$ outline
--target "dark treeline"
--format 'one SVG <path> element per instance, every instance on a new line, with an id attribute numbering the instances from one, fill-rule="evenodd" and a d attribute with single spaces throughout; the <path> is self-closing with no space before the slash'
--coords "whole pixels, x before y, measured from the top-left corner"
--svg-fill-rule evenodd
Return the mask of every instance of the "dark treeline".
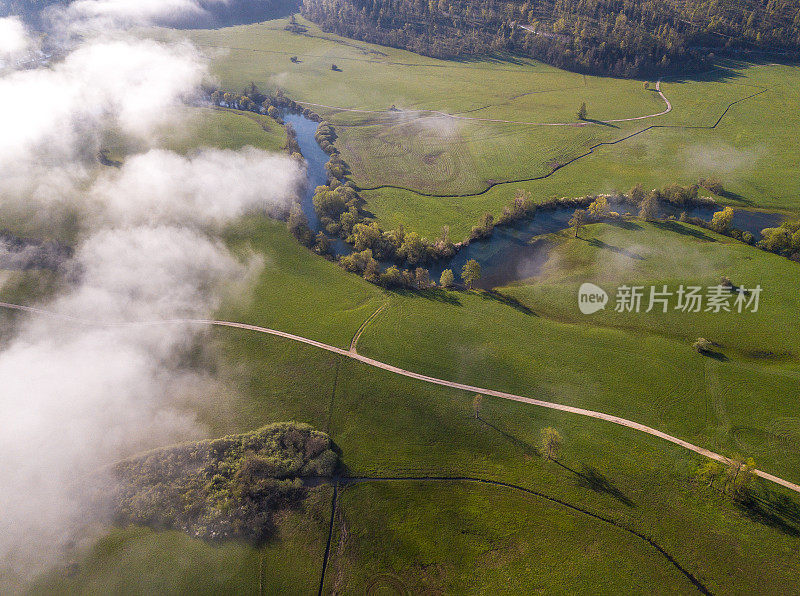
<path id="1" fill-rule="evenodd" d="M 778 53 L 797 58 L 800 53 L 800 0 L 690 0 L 682 3 L 665 0 L 543 0 L 535 1 L 499 0 L 303 0 L 302 13 L 326 30 L 365 41 L 412 50 L 418 53 L 445 59 L 506 52 L 537 58 L 555 66 L 587 73 L 600 73 L 628 77 L 701 69 L 706 67 L 716 54 Z"/>

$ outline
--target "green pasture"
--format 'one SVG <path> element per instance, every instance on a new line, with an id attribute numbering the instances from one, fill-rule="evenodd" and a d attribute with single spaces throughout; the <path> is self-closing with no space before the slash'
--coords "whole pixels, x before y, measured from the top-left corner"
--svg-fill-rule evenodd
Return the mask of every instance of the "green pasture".
<path id="1" fill-rule="evenodd" d="M 237 150 L 247 146 L 276 151 L 282 148 L 286 140 L 286 134 L 282 127 L 269 117 L 249 112 L 228 109 L 192 108 L 187 107 L 181 110 L 175 123 L 171 123 L 159 132 L 159 141 L 155 144 L 160 148 L 176 152 L 184 155 L 206 147 L 224 149 Z M 125 157 L 146 149 L 132 139 L 124 139 L 113 133 L 109 134 L 102 144 L 111 159 L 124 161 Z"/>
<path id="2" fill-rule="evenodd" d="M 301 509 L 288 512 L 279 520 L 276 538 L 260 548 L 238 543 L 212 544 L 197 540 L 176 531 L 154 531 L 142 528 L 114 529 L 100 539 L 87 552 L 79 552 L 64 568 L 53 570 L 37 580 L 29 590 L 29 594 L 205 594 L 310 594 L 316 589 L 319 579 L 315 573 L 325 549 L 329 517 L 328 511 L 332 491 L 328 486 L 314 490 Z"/>
<path id="3" fill-rule="evenodd" d="M 727 497 L 689 481 L 701 458 L 668 442 L 608 423 L 487 397 L 476 420 L 472 395 L 401 377 L 307 346 L 245 330 L 221 328 L 204 337 L 196 359 L 213 372 L 226 394 L 191 406 L 212 436 L 256 428 L 271 421 L 298 420 L 329 432 L 341 451 L 345 474 L 353 476 L 468 476 L 514 483 L 565 502 L 567 506 L 498 487 L 403 483 L 356 485 L 341 490 L 325 592 L 339 586 L 350 594 L 395 581 L 413 591 L 425 588 L 458 591 L 511 587 L 528 592 L 562 584 L 577 592 L 592 592 L 589 578 L 605 564 L 615 567 L 600 580 L 604 587 L 642 593 L 691 591 L 687 578 L 641 539 L 568 506 L 602 516 L 653 538 L 665 551 L 713 592 L 779 592 L 797 575 L 795 520 L 789 508 L 767 518 L 735 506 Z M 707 359 L 691 351 L 686 340 L 618 329 L 571 324 L 525 313 L 482 293 L 434 292 L 423 294 L 389 293 L 387 308 L 368 325 L 359 343 L 360 352 L 415 371 L 615 413 L 725 452 L 756 456 L 760 467 L 795 480 L 800 454 L 791 438 L 797 431 L 792 412 L 796 383 L 752 361 L 713 362 L 721 392 L 710 395 Z M 253 217 L 233 227 L 226 240 L 237 252 L 261 255 L 266 267 L 243 300 L 227 304 L 217 316 L 279 328 L 345 347 L 362 322 L 387 299 L 382 292 L 298 246 L 282 225 Z M 229 545 L 224 552 L 176 534 L 133 530 L 119 535 L 127 546 L 103 557 L 103 541 L 72 571 L 66 570 L 46 584 L 80 594 L 100 584 L 139 593 L 152 586 L 166 592 L 184 590 L 186 578 L 214 576 L 219 564 L 231 569 L 203 585 L 227 591 L 253 585 L 258 552 Z M 313 593 L 320 576 L 329 500 L 320 493 L 320 508 L 303 531 L 288 529 L 268 545 L 272 584 L 294 593 Z M 561 465 L 543 459 L 538 451 L 540 429 L 555 426 L 565 439 Z M 782 492 L 765 484 L 765 503 L 780 503 Z M 177 571 L 168 563 L 184 553 L 194 553 Z M 303 557 L 294 557 L 300 544 L 310 544 Z M 163 549 L 165 562 L 152 562 Z"/>
<path id="4" fill-rule="evenodd" d="M 800 330 L 796 323 L 800 314 L 800 265 L 785 258 L 755 248 L 716 233 L 676 221 L 652 222 L 629 220 L 615 223 L 589 225 L 576 239 L 572 231 L 564 231 L 558 235 L 539 276 L 531 280 L 514 284 L 505 291 L 543 315 L 581 325 L 604 326 L 640 330 L 681 339 L 689 343 L 701 336 L 721 344 L 720 350 L 753 358 L 759 357 L 767 362 L 800 356 Z M 719 284 L 724 275 L 736 285 L 750 290 L 760 284 L 762 288 L 757 312 L 737 313 L 731 298 L 732 312 L 709 312 L 687 313 L 675 309 L 677 298 L 673 296 L 666 314 L 661 303 L 655 303 L 652 312 L 648 313 L 650 287 L 655 285 L 659 291 L 665 285 L 674 293 L 680 285 L 709 287 Z M 612 297 L 605 309 L 587 317 L 579 312 L 577 300 L 578 287 L 585 282 L 591 282 L 607 290 Z M 616 312 L 613 295 L 619 285 L 645 286 L 641 313 Z"/>
<path id="5" fill-rule="evenodd" d="M 649 187 L 694 182 L 703 177 L 718 176 L 729 192 L 722 202 L 796 211 L 798 191 L 794 139 L 800 126 L 796 109 L 800 71 L 794 66 L 723 61 L 710 71 L 690 78 L 664 80 L 661 87 L 674 108 L 669 114 L 642 120 L 604 124 L 590 121 L 629 118 L 661 112 L 666 105 L 653 89 L 645 90 L 644 82 L 583 75 L 562 71 L 534 61 L 504 57 L 458 62 L 437 60 L 394 49 L 354 41 L 321 32 L 314 24 L 300 21 L 309 28 L 306 34 L 285 32 L 285 19 L 253 25 L 187 33 L 212 59 L 212 72 L 225 88 L 241 90 L 251 82 L 271 91 L 280 88 L 295 100 L 368 112 L 351 112 L 311 106 L 338 127 L 340 149 L 352 168 L 355 181 L 364 188 L 390 184 L 433 195 L 477 194 L 496 181 L 516 181 L 542 176 L 600 143 L 611 143 L 640 132 L 627 140 L 597 148 L 594 153 L 539 181 L 497 186 L 483 195 L 459 198 L 429 197 L 403 190 L 385 189 L 365 193 L 371 210 L 386 227 L 401 224 L 431 236 L 447 223 L 457 235 L 465 234 L 483 212 L 499 214 L 518 186 L 528 189 L 537 199 L 623 191 L 640 182 Z M 590 122 L 585 126 L 540 126 L 450 118 L 427 110 L 480 119 L 543 123 L 575 123 L 578 105 L 587 102 Z M 167 39 L 184 33 L 159 30 L 147 34 Z M 728 106 L 736 101 L 719 124 L 712 129 Z M 385 112 L 393 105 L 401 111 Z M 342 71 L 330 70 L 334 62 Z"/>
<path id="6" fill-rule="evenodd" d="M 471 394 L 402 377 L 310 346 L 241 329 L 212 328 L 197 341 L 188 364 L 209 373 L 220 392 L 186 404 L 212 437 L 250 430 L 271 422 L 296 420 L 330 433 L 341 452 L 345 476 L 462 476 L 512 483 L 540 494 L 460 481 L 372 481 L 339 487 L 324 593 L 565 592 L 690 593 L 695 589 L 685 574 L 640 536 L 649 537 L 711 593 L 784 593 L 795 584 L 800 516 L 797 496 L 761 481 L 759 509 L 748 508 L 691 479 L 702 458 L 676 445 L 611 423 L 488 397 L 476 417 Z M 275 328 L 347 349 L 363 322 L 385 304 L 358 341 L 360 353 L 416 372 L 623 416 L 725 454 L 754 457 L 759 468 L 800 483 L 800 427 L 797 353 L 798 265 L 705 231 L 675 223 L 590 226 L 579 240 L 560 235 L 541 277 L 502 290 L 528 308 L 482 291 L 385 292 L 301 247 L 281 223 L 253 215 L 232 224 L 222 237 L 234 253 L 261 266 L 250 287 L 222 305 L 215 317 Z M 491 180 L 529 178 L 581 153 L 588 145 L 615 140 L 655 123 L 687 127 L 654 129 L 581 160 L 542 181 L 502 185 L 476 197 L 440 198 L 393 190 L 366 192 L 367 206 L 387 228 L 401 223 L 432 237 L 447 223 L 460 239 L 485 211 L 498 214 L 520 186 L 539 199 L 627 189 L 638 181 L 653 187 L 717 174 L 731 193 L 724 201 L 793 209 L 798 185 L 793 169 L 797 69 L 786 66 L 729 64 L 703 78 L 662 83 L 675 109 L 661 118 L 611 126 L 540 127 L 316 109 L 336 123 L 340 147 L 360 185 L 397 184 L 444 194 L 479 191 Z M 643 82 L 584 77 L 532 62 L 501 58 L 467 62 L 444 62 L 325 34 L 311 24 L 303 35 L 284 32 L 285 20 L 211 31 L 147 33 L 164 38 L 186 34 L 213 57 L 212 71 L 224 87 L 241 90 L 252 81 L 266 89 L 282 88 L 295 100 L 364 109 L 442 110 L 476 117 L 555 122 L 573 120 L 580 101 L 587 101 L 590 118 L 609 119 L 661 111 L 663 103 Z M 78 545 L 66 562 L 34 583 L 33 593 L 316 593 L 331 513 L 331 487 L 314 488 L 304 508 L 281 518 L 275 539 L 262 547 L 203 543 L 182 534 L 133 528 L 113 529 L 87 550 Z M 575 312 L 575 291 L 580 282 L 717 283 L 723 274 L 741 286 L 763 285 L 760 316 L 713 315 L 624 318 L 608 310 L 586 318 Z M 166 131 L 164 146 L 184 153 L 203 146 L 280 148 L 284 132 L 269 119 L 231 111 L 192 110 L 186 130 Z M 565 439 L 559 462 L 546 461 L 539 452 L 540 431 L 554 426 Z M 700 334 L 720 344 L 726 360 L 699 355 L 690 346 Z M 715 130 L 688 127 L 712 125 L 727 105 L 764 87 L 769 91 L 736 105 Z M 8 286 L 8 297 L 41 291 L 23 279 Z"/>

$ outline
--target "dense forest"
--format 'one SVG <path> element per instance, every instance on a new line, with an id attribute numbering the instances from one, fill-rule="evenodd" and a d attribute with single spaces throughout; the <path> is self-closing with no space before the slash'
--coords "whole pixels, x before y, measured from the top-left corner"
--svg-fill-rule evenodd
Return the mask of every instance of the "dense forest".
<path id="1" fill-rule="evenodd" d="M 539 59 L 556 66 L 581 72 L 609 74 L 628 77 L 703 69 L 716 55 L 755 56 L 770 54 L 797 58 L 800 53 L 800 0 L 412 0 L 303 0 L 303 14 L 326 30 L 357 39 L 410 50 L 438 58 L 455 58 L 499 52 L 507 52 Z"/>

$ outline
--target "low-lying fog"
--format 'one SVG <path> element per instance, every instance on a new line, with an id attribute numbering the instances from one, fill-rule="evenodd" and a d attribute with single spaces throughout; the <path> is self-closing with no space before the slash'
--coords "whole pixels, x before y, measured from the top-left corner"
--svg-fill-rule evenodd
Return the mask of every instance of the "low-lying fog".
<path id="1" fill-rule="evenodd" d="M 59 213 L 77 216 L 72 257 L 62 266 L 67 285 L 59 295 L 39 306 L 60 316 L 22 314 L 13 337 L 0 347 L 0 474 L 0 576 L 24 578 L 57 561 L 65 545 L 82 536 L 85 526 L 103 517 L 93 489 L 103 482 L 103 467 L 137 450 L 203 435 L 205 430 L 173 400 L 187 387 L 203 387 L 202 379 L 178 366 L 179 357 L 207 327 L 191 323 L 120 325 L 116 323 L 210 317 L 229 285 L 244 282 L 258 270 L 258 259 L 241 262 L 215 237 L 214 231 L 248 211 L 283 204 L 295 195 L 304 173 L 296 160 L 250 148 L 239 151 L 203 150 L 186 157 L 153 147 L 162 129 L 180 127 L 187 111 L 178 109 L 208 77 L 208 63 L 200 52 L 187 43 L 162 44 L 126 36 L 125 27 L 179 17 L 189 19 L 205 11 L 207 3 L 196 0 L 83 0 L 48 10 L 49 38 L 63 43 L 53 64 L 33 68 L 21 58 L 39 49 L 40 38 L 15 17 L 0 18 L 0 228 L 16 222 L 46 238 L 58 235 Z M 96 161 L 102 138 L 111 131 L 150 149 L 127 158 L 120 168 L 105 168 Z"/>

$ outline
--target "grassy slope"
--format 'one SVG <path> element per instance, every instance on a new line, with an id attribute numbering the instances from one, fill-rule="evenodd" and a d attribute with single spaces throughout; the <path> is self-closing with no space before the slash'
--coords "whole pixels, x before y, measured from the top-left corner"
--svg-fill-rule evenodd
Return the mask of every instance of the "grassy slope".
<path id="1" fill-rule="evenodd" d="M 639 329 L 692 341 L 700 335 L 724 345 L 724 350 L 753 355 L 764 352 L 800 356 L 800 332 L 796 324 L 800 306 L 800 266 L 792 261 L 751 247 L 726 237 L 679 222 L 647 223 L 639 220 L 588 226 L 577 240 L 570 231 L 561 233 L 539 277 L 529 283 L 514 284 L 507 292 L 544 315 L 576 323 Z M 660 311 L 636 315 L 615 312 L 613 300 L 606 309 L 588 319 L 578 311 L 576 299 L 578 288 L 585 281 L 593 282 L 613 293 L 619 285 L 644 285 L 648 293 L 650 285 L 668 285 L 673 292 L 680 285 L 717 285 L 723 276 L 727 276 L 737 285 L 750 289 L 760 284 L 763 288 L 758 313 L 683 313 L 672 308 L 666 313 Z M 649 306 L 645 297 L 643 311 Z"/>
<path id="2" fill-rule="evenodd" d="M 345 466 L 354 475 L 472 475 L 522 484 L 653 535 L 664 548 L 713 590 L 777 591 L 796 574 L 796 539 L 770 525 L 749 521 L 745 514 L 707 490 L 691 488 L 686 479 L 699 459 L 674 445 L 605 423 L 487 398 L 478 422 L 471 413 L 472 395 L 410 380 L 284 340 L 233 329 L 217 329 L 205 342 L 221 382 L 236 391 L 236 397 L 198 406 L 198 414 L 215 435 L 255 428 L 267 422 L 294 419 L 328 430 L 342 450 Z M 730 446 L 730 437 L 706 438 L 715 416 L 704 393 L 703 359 L 687 350 L 684 341 L 632 336 L 624 331 L 580 328 L 530 316 L 479 295 L 447 294 L 449 302 L 394 294 L 387 309 L 365 331 L 359 351 L 411 368 L 453 378 L 609 410 L 720 448 Z M 562 529 L 554 557 L 566 560 L 584 548 L 587 532 L 595 545 L 628 544 L 617 529 L 536 500 L 493 489 L 461 489 L 446 509 L 447 518 L 431 532 L 429 502 L 438 503 L 455 490 L 409 486 L 373 495 L 366 486 L 346 490 L 341 500 L 346 522 L 359 529 L 334 555 L 331 582 L 341 573 L 352 580 L 355 591 L 381 573 L 393 573 L 409 586 L 432 585 L 455 591 L 468 578 L 498 586 L 511 573 L 530 590 L 546 581 L 569 581 L 579 590 L 595 562 L 589 561 L 572 575 L 562 569 L 537 567 L 528 577 L 517 575 L 540 538 L 521 525 L 499 523 L 516 510 L 523 520 L 540 520 Z M 345 346 L 358 326 L 384 299 L 379 291 L 299 247 L 280 224 L 252 220 L 229 238 L 231 244 L 263 253 L 267 264 L 250 303 L 226 308 L 220 315 L 274 326 Z M 609 585 L 637 585 L 643 591 L 686 591 L 686 580 L 641 545 L 636 552 L 646 571 L 624 566 L 608 576 Z M 554 425 L 565 437 L 564 469 L 535 455 L 539 429 Z M 469 514 L 469 531 L 492 537 L 505 536 L 512 554 L 497 560 L 488 539 L 475 542 L 458 520 Z M 94 575 L 138 561 L 135 548 L 98 563 Z M 152 534 L 149 544 L 176 553 L 184 549 L 171 534 Z M 791 477 L 797 457 L 780 465 L 762 457 L 759 464 Z M 273 546 L 289 562 L 294 538 Z M 449 542 L 464 556 L 456 559 L 434 547 Z M 432 578 L 421 578 L 421 565 L 442 570 Z M 93 575 L 81 573 L 73 586 L 91 585 Z M 236 582 L 250 582 L 251 567 L 243 566 Z M 317 579 L 318 565 L 304 564 L 304 574 Z M 292 579 L 298 566 L 274 570 Z M 167 581 L 157 569 L 150 581 Z"/>
<path id="3" fill-rule="evenodd" d="M 161 132 L 160 148 L 183 154 L 205 147 L 235 150 L 247 146 L 277 151 L 284 145 L 286 138 L 283 128 L 270 118 L 253 113 L 234 110 L 195 108 L 184 108 L 181 113 L 182 119 L 180 125 L 171 125 Z M 125 156 L 143 150 L 132 140 L 125 141 L 114 135 L 110 135 L 104 142 L 104 147 L 108 150 L 110 159 L 124 160 Z"/>
<path id="4" fill-rule="evenodd" d="M 242 428 L 290 417 L 328 429 L 343 451 L 344 462 L 354 475 L 473 475 L 520 483 L 615 518 L 651 534 L 712 587 L 741 587 L 754 589 L 765 582 L 777 589 L 793 570 L 787 554 L 795 540 L 769 527 L 748 521 L 741 511 L 707 493 L 690 489 L 685 480 L 698 459 L 677 447 L 607 424 L 497 400 L 486 400 L 480 423 L 471 414 L 471 396 L 406 379 L 272 338 L 225 330 L 216 339 L 232 347 L 243 394 Z M 461 305 L 394 294 L 387 310 L 366 329 L 359 350 L 414 369 L 538 396 L 542 388 L 549 398 L 608 409 L 726 450 L 741 448 L 728 434 L 718 433 L 716 414 L 705 392 L 704 361 L 679 341 L 657 338 L 636 338 L 614 330 L 582 329 L 529 316 L 479 296 L 450 294 Z M 449 524 L 432 536 L 425 526 L 426 507 L 401 514 L 399 500 L 441 499 L 440 490 L 402 486 L 386 506 L 343 496 L 342 509 L 350 520 L 373 519 L 390 533 L 372 533 L 366 520 L 334 566 L 359 586 L 381 573 L 393 573 L 412 586 L 420 586 L 420 565 L 432 561 L 446 569 L 438 585 L 454 590 L 473 572 L 489 584 L 497 578 L 475 553 L 491 549 L 466 543 L 459 525 Z M 607 491 L 589 488 L 576 473 L 542 461 L 535 453 L 539 429 L 550 424 L 562 430 L 568 443 L 564 463 L 575 472 L 593 467 L 619 492 L 617 498 Z M 301 313 L 310 299 L 325 303 L 324 293 L 309 295 L 304 287 L 286 283 L 279 304 L 294 304 Z M 470 509 L 477 528 L 494 527 L 494 511 L 455 501 L 450 510 Z M 493 508 L 515 508 L 536 516 L 541 504 L 522 505 L 517 495 L 493 494 Z M 449 540 L 466 554 L 457 564 L 448 555 L 437 561 L 429 543 Z M 798 460 L 774 453 L 758 462 L 790 476 Z M 240 313 L 244 320 L 254 319 L 276 298 L 262 291 L 250 311 Z M 580 551 L 580 536 L 571 533 L 558 544 L 562 554 Z M 297 258 L 291 274 L 302 278 L 315 264 L 315 259 Z M 549 519 L 558 526 L 580 524 L 571 513 L 558 510 Z M 327 275 L 359 288 L 362 282 L 333 268 Z M 760 370 L 746 371 L 754 377 L 739 392 L 764 383 Z M 756 428 L 775 411 L 767 400 L 759 407 L 764 418 L 751 424 Z M 666 589 L 685 590 L 685 578 L 675 575 Z M 600 529 L 597 540 L 614 540 L 618 529 Z M 661 561 L 647 573 L 672 573 Z M 501 571 L 509 574 L 519 561 L 503 561 Z M 264 239 L 273 246 L 284 243 L 279 233 Z M 514 538 L 514 548 L 524 548 L 532 538 Z M 651 590 L 662 582 L 637 575 Z M 636 579 L 624 569 L 612 581 Z M 620 500 L 619 493 L 636 503 L 634 508 Z M 346 311 L 346 306 L 330 306 L 332 313 Z M 652 356 L 664 365 L 652 367 Z M 479 493 L 465 501 L 485 499 Z M 630 370 L 642 371 L 631 379 Z"/>
<path id="5" fill-rule="evenodd" d="M 343 587 L 345 593 L 364 593 L 370 584 L 383 585 L 398 582 L 413 593 L 440 588 L 444 584 L 451 593 L 473 592 L 478 585 L 484 593 L 528 593 L 557 590 L 566 593 L 584 593 L 643 592 L 653 586 L 681 587 L 682 579 L 677 571 L 651 547 L 621 530 L 610 529 L 603 522 L 586 520 L 583 514 L 565 512 L 563 506 L 505 488 L 449 482 L 441 483 L 394 482 L 355 485 L 344 490 L 340 496 L 335 555 L 330 563 L 327 587 L 332 590 Z M 578 545 L 574 550 L 560 549 L 559 544 Z M 690 587 L 689 581 L 683 580 L 685 590 Z M 413 517 L 406 514 L 407 508 L 414 511 Z"/>
<path id="6" fill-rule="evenodd" d="M 448 222 L 459 237 L 486 211 L 498 214 L 519 187 L 529 190 L 538 201 L 555 196 L 578 196 L 600 192 L 626 191 L 639 181 L 649 188 L 675 183 L 694 183 L 701 177 L 716 176 L 723 180 L 727 189 L 740 197 L 719 200 L 737 205 L 796 210 L 798 192 L 793 141 L 800 126 L 800 119 L 792 106 L 798 102 L 797 81 L 800 71 L 797 67 L 774 65 L 733 65 L 722 80 L 664 83 L 662 87 L 675 108 L 668 116 L 615 131 L 614 139 L 625 137 L 625 131 L 634 132 L 654 123 L 687 126 L 713 126 L 726 104 L 766 88 L 766 92 L 732 107 L 715 130 L 672 128 L 653 129 L 617 145 L 601 147 L 593 154 L 540 181 L 499 186 L 480 196 L 458 199 L 425 197 L 400 190 L 383 190 L 366 194 L 372 209 L 390 225 L 405 224 L 432 235 Z M 527 178 L 529 170 L 521 169 L 511 178 Z M 506 159 L 503 153 L 496 153 L 501 161 Z"/>
<path id="7" fill-rule="evenodd" d="M 526 485 L 650 534 L 713 591 L 779 592 L 797 575 L 796 538 L 772 524 L 759 523 L 710 491 L 692 488 L 686 480 L 699 459 L 678 447 L 609 424 L 488 398 L 478 422 L 471 413 L 472 396 L 406 379 L 279 339 L 230 328 L 211 332 L 204 355 L 232 394 L 195 407 L 213 435 L 255 428 L 267 422 L 295 419 L 331 432 L 352 474 L 398 474 L 475 475 Z M 425 297 L 393 294 L 387 309 L 366 329 L 359 351 L 421 372 L 615 412 L 720 450 L 754 453 L 760 466 L 798 481 L 797 419 L 791 416 L 797 388 L 782 366 L 773 375 L 756 362 L 712 363 L 690 351 L 684 338 L 653 336 L 623 329 L 586 327 L 527 315 L 483 296 L 448 293 Z M 495 489 L 442 488 L 405 484 L 392 491 L 364 485 L 344 491 L 336 537 L 341 536 L 342 520 L 353 533 L 333 554 L 330 581 L 348 577 L 355 592 L 383 572 L 399 576 L 404 585 L 459 589 L 468 579 L 502 588 L 505 577 L 514 575 L 528 592 L 548 580 L 568 582 L 579 591 L 593 568 L 614 560 L 615 572 L 605 571 L 609 588 L 686 592 L 686 580 L 645 548 L 630 543 L 613 527 L 604 527 L 573 512 Z M 237 251 L 262 253 L 265 267 L 247 301 L 225 306 L 219 316 L 275 327 L 345 347 L 361 322 L 386 299 L 380 291 L 297 246 L 281 224 L 251 218 L 229 232 L 227 239 Z M 102 544 L 67 585 L 74 590 L 120 585 L 132 591 L 181 589 L 186 578 L 209 575 L 209 587 L 227 591 L 252 590 L 256 552 L 236 546 L 220 551 L 175 534 L 130 531 L 120 535 L 124 548 L 105 558 Z M 215 64 L 243 85 L 249 81 L 278 83 L 303 100 L 302 85 L 335 96 L 383 108 L 389 101 L 379 86 L 366 99 L 360 86 L 336 85 L 328 64 L 335 59 L 358 82 L 348 64 L 377 58 L 336 40 L 320 53 L 327 41 L 266 30 L 276 25 L 254 26 L 250 39 L 265 51 L 235 50 Z M 283 541 L 272 544 L 268 578 L 285 591 L 313 592 L 321 557 L 308 551 L 299 564 L 293 558 L 299 544 L 310 543 L 317 554 L 325 531 L 320 513 L 311 530 L 287 522 Z M 538 562 L 540 537 L 512 517 L 515 511 L 528 523 L 545 523 L 564 530 L 546 544 L 555 549 L 551 560 L 570 560 L 591 537 L 598 550 L 573 574 L 551 565 L 520 576 L 532 549 Z M 442 211 L 443 223 L 472 224 L 471 203 L 452 201 L 456 222 L 437 204 L 422 205 L 413 200 L 399 207 L 435 230 L 441 225 L 431 212 Z M 540 428 L 555 425 L 565 437 L 564 467 L 545 461 L 535 453 Z M 321 79 L 285 75 L 293 54 L 303 54 L 303 65 L 314 65 Z M 435 98 L 455 110 L 479 107 L 474 100 L 444 92 Z M 220 35 L 239 43 L 241 31 L 197 32 L 210 44 Z M 363 62 L 362 82 L 376 76 L 374 62 Z M 715 99 L 702 96 L 704 118 L 716 107 Z M 510 547 L 508 556 L 494 555 L 498 538 Z M 175 561 L 186 561 L 186 551 L 196 553 L 178 574 Z M 453 543 L 459 559 L 436 547 Z M 503 204 L 508 197 L 487 197 L 487 206 Z M 431 504 L 440 504 L 447 516 L 436 517 Z M 392 64 L 384 78 L 389 86 L 396 69 Z M 619 560 L 635 555 L 639 568 Z M 227 577 L 217 565 L 235 569 Z M 406 53 L 407 60 L 427 60 Z"/>

